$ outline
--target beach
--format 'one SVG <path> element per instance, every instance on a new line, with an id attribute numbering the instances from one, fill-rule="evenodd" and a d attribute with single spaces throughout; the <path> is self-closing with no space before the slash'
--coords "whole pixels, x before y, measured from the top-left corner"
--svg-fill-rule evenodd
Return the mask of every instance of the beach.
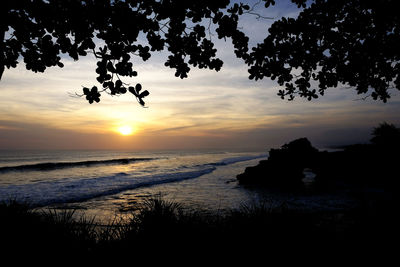
<path id="1" fill-rule="evenodd" d="M 15 200 L 29 203 L 35 207 L 74 207 L 80 210 L 86 210 L 91 214 L 104 218 L 114 213 L 129 209 L 129 205 L 136 203 L 142 199 L 161 194 L 169 199 L 179 201 L 192 208 L 213 209 L 226 209 L 230 207 L 236 207 L 251 196 L 237 186 L 235 176 L 247 166 L 256 164 L 261 159 L 266 157 L 266 153 L 256 152 L 242 152 L 208 151 L 204 152 L 180 151 L 133 152 L 121 151 L 25 151 L 13 152 L 3 151 L 0 157 L 0 201 Z"/>
<path id="2" fill-rule="evenodd" d="M 310 195 L 306 193 L 296 194 L 240 185 L 235 177 L 247 167 L 257 165 L 259 161 L 267 158 L 268 154 L 261 151 L 163 151 L 141 152 L 117 151 L 20 151 L 19 153 L 2 152 L 0 159 L 0 201 L 16 200 L 40 209 L 75 210 L 76 215 L 84 215 L 106 224 L 115 217 L 129 217 L 144 201 L 156 197 L 179 203 L 186 209 L 212 214 L 223 214 L 247 205 L 253 205 L 263 202 L 272 207 L 284 204 L 293 209 L 316 211 L 321 210 L 336 210 L 347 209 L 355 205 L 354 200 L 343 193 Z M 305 182 L 312 180 L 312 173 L 306 173 Z"/>
<path id="3" fill-rule="evenodd" d="M 358 196 L 348 190 L 318 191 L 313 190 L 315 175 L 310 169 L 305 169 L 303 181 L 305 186 L 300 192 L 257 185 L 247 185 L 239 183 L 237 175 L 269 158 L 268 154 L 257 152 L 236 152 L 218 151 L 198 152 L 178 151 L 144 153 L 97 151 L 76 152 L 34 152 L 34 159 L 31 152 L 2 158 L 0 196 L 0 226 L 6 251 L 15 252 L 15 248 L 28 255 L 35 255 L 44 251 L 52 256 L 62 257 L 66 255 L 93 260 L 104 257 L 128 260 L 133 254 L 136 259 L 147 260 L 156 256 L 172 259 L 170 255 L 179 255 L 179 260 L 201 256 L 207 259 L 221 259 L 233 251 L 239 251 L 242 256 L 258 259 L 267 251 L 270 258 L 297 252 L 306 255 L 311 250 L 319 256 L 335 253 L 340 257 L 349 256 L 354 259 L 366 251 L 378 251 L 382 255 L 392 253 L 388 244 L 378 247 L 383 241 L 392 240 L 392 232 L 396 224 L 393 218 L 393 201 L 383 198 L 385 194 L 365 192 Z"/>

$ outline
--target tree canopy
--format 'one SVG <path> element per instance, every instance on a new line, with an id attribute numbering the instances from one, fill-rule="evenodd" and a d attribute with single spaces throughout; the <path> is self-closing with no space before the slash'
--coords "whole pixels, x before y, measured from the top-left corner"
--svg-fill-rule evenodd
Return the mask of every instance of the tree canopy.
<path id="1" fill-rule="evenodd" d="M 374 128 L 372 134 L 373 136 L 370 141 L 374 144 L 386 147 L 391 147 L 397 150 L 400 146 L 400 128 L 397 128 L 394 124 L 390 124 L 386 122 L 382 122 L 378 127 Z"/>
<path id="2" fill-rule="evenodd" d="M 301 11 L 297 18 L 283 18 L 274 22 L 265 35 L 263 42 L 249 49 L 249 39 L 239 26 L 239 21 L 243 15 L 254 14 L 254 6 L 262 4 L 267 8 L 275 4 L 275 0 L 261 0 L 252 5 L 244 3 L 232 3 L 228 0 L 59 0 L 1 0 L 0 5 L 0 38 L 0 80 L 5 68 L 15 68 L 20 61 L 24 62 L 27 69 L 36 72 L 44 72 L 46 68 L 54 66 L 63 67 L 62 58 L 67 55 L 76 61 L 90 53 L 97 59 L 97 80 L 100 87 L 83 88 L 83 94 L 90 103 L 99 102 L 103 92 L 113 95 L 132 93 L 142 106 L 149 92 L 138 83 L 132 86 L 123 82 L 123 77 L 134 77 L 138 75 L 132 60 L 135 56 L 144 61 L 148 60 L 154 52 L 167 50 L 168 56 L 164 66 L 175 69 L 176 77 L 186 78 L 192 67 L 213 69 L 219 71 L 223 65 L 211 36 L 216 34 L 219 39 L 228 39 L 232 41 L 235 55 L 248 66 L 249 78 L 257 80 L 267 77 L 277 81 L 282 88 L 277 94 L 282 98 L 292 100 L 296 96 L 305 97 L 310 100 L 324 94 L 325 90 L 330 87 L 345 86 L 354 87 L 359 94 L 366 94 L 385 102 L 390 98 L 390 89 L 395 88 L 400 89 L 400 51 L 400 21 L 395 0 L 312 0 L 291 0 Z"/>

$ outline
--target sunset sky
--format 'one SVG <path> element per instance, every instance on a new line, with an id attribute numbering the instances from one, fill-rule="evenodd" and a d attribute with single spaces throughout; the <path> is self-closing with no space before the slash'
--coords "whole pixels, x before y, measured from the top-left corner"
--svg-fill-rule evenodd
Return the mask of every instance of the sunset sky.
<path id="1" fill-rule="evenodd" d="M 22 62 L 16 69 L 6 70 L 0 82 L 0 149 L 184 149 L 215 148 L 219 149 L 244 148 L 265 150 L 279 146 L 293 139 L 306 136 L 318 147 L 323 147 L 369 141 L 371 128 L 384 121 L 399 125 L 400 98 L 399 92 L 393 91 L 391 100 L 385 104 L 371 99 L 361 100 L 354 89 L 341 87 L 328 89 L 325 96 L 311 102 L 298 98 L 294 101 L 281 100 L 276 94 L 280 87 L 272 80 L 254 81 L 249 80 L 246 66 L 234 56 L 232 46 L 214 37 L 224 66 L 220 72 L 191 68 L 188 80 L 174 77 L 174 70 L 164 67 L 167 52 L 154 54 L 148 62 L 143 62 L 138 58 L 133 62 L 139 75 L 135 78 L 122 80 L 132 84 L 141 83 L 144 89 L 150 90 L 150 95 L 145 99 L 147 108 L 142 108 L 130 93 L 114 98 L 103 93 L 100 103 L 90 104 L 83 98 L 73 96 L 76 92 L 81 93 L 82 86 L 99 86 L 96 80 L 96 60 L 90 54 L 76 62 L 67 57 L 63 61 L 65 67 L 61 69 L 57 67 L 47 69 L 45 73 L 34 73 L 26 70 Z M 241 25 L 250 36 L 252 45 L 263 40 L 266 35 L 267 26 L 274 20 L 258 20 L 254 17 L 246 16 Z M 263 15 L 276 18 L 297 15 L 297 8 L 291 5 L 282 4 L 274 8 L 258 10 Z M 131 127 L 132 132 L 124 136 L 117 130 L 121 127 Z"/>

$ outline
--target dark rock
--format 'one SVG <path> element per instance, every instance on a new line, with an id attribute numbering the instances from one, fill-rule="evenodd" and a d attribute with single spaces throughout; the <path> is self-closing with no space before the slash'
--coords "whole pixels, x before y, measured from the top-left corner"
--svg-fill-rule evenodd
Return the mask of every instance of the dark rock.
<path id="1" fill-rule="evenodd" d="M 246 168 L 244 173 L 238 175 L 237 178 L 241 184 L 260 184 L 283 187 L 298 187 L 303 185 L 302 180 L 304 176 L 303 172 L 304 168 L 311 168 L 318 154 L 318 150 L 311 145 L 310 141 L 306 138 L 299 138 L 287 144 L 283 145 L 281 149 L 270 149 L 268 160 L 260 161 L 257 166 Z"/>
<path id="2" fill-rule="evenodd" d="M 317 190 L 335 190 L 341 188 L 347 190 L 358 190 L 361 188 L 381 188 L 387 191 L 393 191 L 400 186 L 399 180 L 398 157 L 400 149 L 398 145 L 400 136 L 399 134 L 395 139 L 394 134 L 386 134 L 387 130 L 384 134 L 379 134 L 379 141 L 371 144 L 357 144 L 344 147 L 342 151 L 329 152 L 323 151 L 321 152 L 312 146 L 307 138 L 301 138 L 284 145 L 279 149 L 271 149 L 269 153 L 269 158 L 260 162 L 257 166 L 245 168 L 244 173 L 238 175 L 237 178 L 240 184 L 252 184 L 259 185 L 276 186 L 280 188 L 298 188 L 303 185 L 304 169 L 310 169 L 316 175 L 314 185 Z"/>

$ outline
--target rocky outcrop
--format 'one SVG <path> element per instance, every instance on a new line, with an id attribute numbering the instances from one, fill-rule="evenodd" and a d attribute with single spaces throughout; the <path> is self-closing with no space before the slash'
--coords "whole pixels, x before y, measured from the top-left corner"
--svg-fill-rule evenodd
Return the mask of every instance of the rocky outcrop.
<path id="1" fill-rule="evenodd" d="M 270 149 L 268 160 L 260 161 L 257 166 L 245 168 L 244 173 L 238 175 L 237 178 L 240 184 L 249 184 L 273 186 L 281 188 L 298 188 L 303 187 L 304 169 L 310 169 L 316 174 L 314 186 L 317 190 L 336 189 L 337 187 L 354 188 L 370 187 L 373 188 L 379 187 L 389 191 L 397 190 L 400 186 L 399 179 L 398 157 L 400 148 L 395 141 L 390 144 L 359 144 L 343 147 L 343 150 L 334 152 L 320 151 L 313 147 L 307 138 L 300 138 L 282 146 L 280 149 Z"/>
<path id="2" fill-rule="evenodd" d="M 274 186 L 297 187 L 302 185 L 302 180 L 304 176 L 303 172 L 305 168 L 312 168 L 314 163 L 315 164 L 319 151 L 311 145 L 310 141 L 306 138 L 300 138 L 282 146 L 280 149 L 270 149 L 268 160 L 260 161 L 257 166 L 246 168 L 244 173 L 238 175 L 237 178 L 240 184 L 261 184 Z"/>

